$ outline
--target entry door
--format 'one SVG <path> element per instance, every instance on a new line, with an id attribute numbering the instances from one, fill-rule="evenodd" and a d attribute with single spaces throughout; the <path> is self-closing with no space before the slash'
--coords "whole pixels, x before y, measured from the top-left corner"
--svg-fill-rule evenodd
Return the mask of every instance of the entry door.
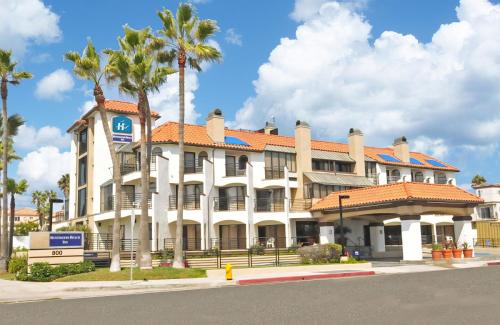
<path id="1" fill-rule="evenodd" d="M 363 226 L 364 236 L 364 246 L 371 246 L 370 228 L 370 226 L 369 225 L 365 225 Z"/>

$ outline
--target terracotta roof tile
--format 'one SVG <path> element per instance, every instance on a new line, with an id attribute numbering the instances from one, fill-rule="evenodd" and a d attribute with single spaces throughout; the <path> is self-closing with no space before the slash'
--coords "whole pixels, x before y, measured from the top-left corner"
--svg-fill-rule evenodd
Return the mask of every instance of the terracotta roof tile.
<path id="1" fill-rule="evenodd" d="M 402 182 L 388 185 L 384 185 L 334 192 L 312 206 L 311 211 L 318 211 L 328 209 L 335 209 L 339 207 L 338 202 L 339 195 L 349 195 L 350 199 L 344 199 L 342 203 L 344 207 L 356 207 L 379 203 L 409 200 L 422 200 L 426 201 L 430 200 L 442 202 L 481 203 L 482 199 L 460 188 L 453 185 Z"/>

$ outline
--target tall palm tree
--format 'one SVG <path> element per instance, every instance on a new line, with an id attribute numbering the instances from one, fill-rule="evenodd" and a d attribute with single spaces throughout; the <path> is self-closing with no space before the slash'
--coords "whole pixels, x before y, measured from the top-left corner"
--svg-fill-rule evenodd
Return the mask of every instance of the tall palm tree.
<path id="1" fill-rule="evenodd" d="M 40 229 L 43 229 L 45 223 L 45 219 L 49 212 L 50 208 L 50 199 L 54 199 L 58 196 L 54 191 L 50 190 L 46 190 L 44 191 L 36 191 L 32 192 L 32 203 L 35 205 L 37 213 L 39 217 L 39 221 Z"/>
<path id="2" fill-rule="evenodd" d="M 0 48 L 0 76 L 1 80 L 0 91 L 2 99 L 2 115 L 3 125 L 7 125 L 8 121 L 7 108 L 8 84 L 17 85 L 24 79 L 28 79 L 32 77 L 31 73 L 27 72 L 17 72 L 16 69 L 17 62 L 12 61 L 12 51 L 7 51 Z M 4 261 L 8 253 L 7 223 L 8 201 L 7 195 L 4 195 L 2 199 L 2 234 L 0 244 L 0 261 Z M 7 150 L 3 150 L 2 155 L 2 160 L 5 162 L 3 167 L 2 174 L 3 177 L 2 184 L 3 193 L 7 193 L 8 171 L 8 161 Z M 7 148 L 7 144 L 9 140 L 9 128 L 3 128 L 2 140 L 4 148 Z"/>
<path id="3" fill-rule="evenodd" d="M 69 194 L 70 188 L 70 178 L 68 173 L 61 175 L 60 179 L 58 181 L 58 185 L 59 189 L 63 192 L 64 198 L 64 217 L 66 220 L 67 216 L 67 212 L 66 214 L 67 208 L 67 202 Z"/>
<path id="4" fill-rule="evenodd" d="M 101 85 L 101 80 L 104 74 L 104 69 L 101 63 L 101 59 L 100 55 L 96 50 L 91 40 L 89 39 L 86 47 L 83 51 L 82 55 L 76 52 L 69 52 L 65 54 L 65 58 L 73 62 L 74 66 L 73 71 L 79 78 L 93 82 L 94 86 L 94 96 L 101 119 L 112 163 L 113 171 L 112 177 L 115 189 L 114 206 L 114 211 L 112 255 L 112 259 L 110 267 L 110 272 L 118 272 L 121 270 L 120 265 L 120 227 L 122 203 L 122 176 L 120 170 L 120 166 L 119 157 L 113 140 L 109 121 L 105 107 L 105 97 Z"/>
<path id="5" fill-rule="evenodd" d="M 178 198 L 174 267 L 184 268 L 182 249 L 183 227 L 184 181 L 184 127 L 185 105 L 185 72 L 186 62 L 192 68 L 201 72 L 201 63 L 205 61 L 212 62 L 221 60 L 222 55 L 217 49 L 208 43 L 209 39 L 219 30 L 216 22 L 208 19 L 200 20 L 195 14 L 193 7 L 189 3 L 179 4 L 175 18 L 173 14 L 170 10 L 165 9 L 158 14 L 163 24 L 163 29 L 158 32 L 166 38 L 167 51 L 164 56 L 170 60 L 177 60 L 179 71 L 179 127 L 178 131 L 179 145 L 179 178 L 177 200 Z"/>
<path id="6" fill-rule="evenodd" d="M 14 215 L 15 217 L 15 206 L 16 208 L 15 199 L 15 195 L 22 195 L 27 191 L 28 187 L 28 183 L 25 179 L 21 179 L 18 183 L 13 179 L 8 179 L 8 192 L 11 195 L 10 200 L 10 208 L 9 241 L 9 253 L 8 257 L 12 255 L 13 247 L 14 221 L 15 222 Z"/>
<path id="7" fill-rule="evenodd" d="M 7 162 L 20 159 L 16 154 L 14 150 L 12 141 L 12 137 L 18 134 L 19 127 L 25 123 L 24 119 L 18 114 L 14 114 L 10 116 L 9 115 L 7 124 L 9 136 L 7 151 Z M 0 133 L 3 133 L 3 122 L 0 118 Z M 3 154 L 3 145 L 4 144 L 0 143 L 0 154 Z M 3 168 L 3 157 L 0 161 L 0 170 L 4 169 Z"/>
<path id="8" fill-rule="evenodd" d="M 138 106 L 141 134 L 140 140 L 141 174 L 141 215 L 139 223 L 139 244 L 137 250 L 137 258 L 140 268 L 151 268 L 152 264 L 150 251 L 148 219 L 149 177 L 151 150 L 151 113 L 148 98 L 148 93 L 158 90 L 161 85 L 165 83 L 168 75 L 175 72 L 172 68 L 165 66 L 159 51 L 164 45 L 163 41 L 153 36 L 150 29 L 135 30 L 124 25 L 124 36 L 118 39 L 119 50 L 106 50 L 105 53 L 109 55 L 109 62 L 105 69 L 107 80 L 118 82 L 119 91 L 134 96 L 138 101 Z"/>

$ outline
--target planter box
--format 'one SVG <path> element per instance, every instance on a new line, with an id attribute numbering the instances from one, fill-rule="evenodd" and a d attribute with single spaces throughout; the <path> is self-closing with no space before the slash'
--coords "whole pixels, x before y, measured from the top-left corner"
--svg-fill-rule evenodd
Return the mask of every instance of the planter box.
<path id="1" fill-rule="evenodd" d="M 448 249 L 444 249 L 442 252 L 443 256 L 443 258 L 447 259 L 451 259 L 452 257 L 452 250 Z"/>
<path id="2" fill-rule="evenodd" d="M 465 249 L 463 250 L 464 258 L 472 258 L 473 256 L 473 250 L 471 249 Z"/>
<path id="3" fill-rule="evenodd" d="M 452 250 L 453 256 L 453 258 L 457 259 L 461 259 L 462 257 L 462 250 L 460 249 L 454 249 Z"/>
<path id="4" fill-rule="evenodd" d="M 443 254 L 442 250 L 432 250 L 432 259 L 435 260 L 439 260 L 443 258 Z"/>

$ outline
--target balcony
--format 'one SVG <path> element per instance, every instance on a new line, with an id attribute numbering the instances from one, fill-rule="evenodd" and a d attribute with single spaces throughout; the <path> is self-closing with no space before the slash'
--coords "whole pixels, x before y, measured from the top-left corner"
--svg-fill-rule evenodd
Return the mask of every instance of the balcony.
<path id="1" fill-rule="evenodd" d="M 294 199 L 296 200 L 292 200 L 291 205 L 290 207 L 291 211 L 297 212 L 304 211 L 308 211 L 312 206 L 312 199 Z"/>
<path id="2" fill-rule="evenodd" d="M 265 179 L 282 179 L 285 177 L 284 172 L 284 168 L 279 168 L 265 167 Z"/>
<path id="3" fill-rule="evenodd" d="M 198 195 L 185 195 L 184 198 L 183 206 L 184 210 L 198 210 L 201 208 L 200 201 L 200 196 Z M 178 206 L 178 204 L 177 195 L 172 195 L 170 196 L 169 197 L 169 210 L 177 210 Z"/>
<path id="4" fill-rule="evenodd" d="M 203 166 L 199 166 L 194 162 L 189 161 L 184 163 L 184 173 L 187 174 L 193 174 L 202 173 L 203 171 Z"/>
<path id="5" fill-rule="evenodd" d="M 399 176 L 387 176 L 387 183 L 390 184 L 396 183 L 400 181 L 401 177 Z"/>
<path id="6" fill-rule="evenodd" d="M 284 210 L 284 200 L 283 198 L 279 199 L 267 198 L 258 198 L 256 199 L 255 200 L 255 206 L 254 208 L 255 212 L 283 212 Z"/>
<path id="7" fill-rule="evenodd" d="M 122 161 L 120 165 L 120 172 L 122 176 L 131 173 L 142 170 L 141 169 L 141 164 L 139 159 L 138 159 L 136 154 L 128 153 L 122 153 Z M 153 155 L 151 158 L 150 167 L 150 171 L 155 171 L 156 169 L 156 156 Z"/>
<path id="8" fill-rule="evenodd" d="M 378 176 L 376 175 L 368 175 L 366 176 L 371 183 L 373 183 L 373 185 L 378 185 Z"/>
<path id="9" fill-rule="evenodd" d="M 235 196 L 231 197 L 214 197 L 214 211 L 244 211 L 245 209 L 245 198 L 240 196 L 238 197 Z"/>
<path id="10" fill-rule="evenodd" d="M 226 163 L 225 165 L 226 177 L 243 176 L 247 175 L 246 174 L 246 163 L 245 166 L 241 166 L 237 163 Z"/>
<path id="11" fill-rule="evenodd" d="M 132 195 L 128 193 L 122 193 L 122 210 L 127 209 L 133 209 L 135 201 L 135 208 L 139 210 L 142 196 L 139 192 Z M 102 213 L 114 210 L 114 195 L 110 196 L 106 196 L 101 202 L 100 208 L 100 212 Z M 152 199 L 153 198 L 149 197 L 147 203 L 150 210 L 152 207 Z"/>

